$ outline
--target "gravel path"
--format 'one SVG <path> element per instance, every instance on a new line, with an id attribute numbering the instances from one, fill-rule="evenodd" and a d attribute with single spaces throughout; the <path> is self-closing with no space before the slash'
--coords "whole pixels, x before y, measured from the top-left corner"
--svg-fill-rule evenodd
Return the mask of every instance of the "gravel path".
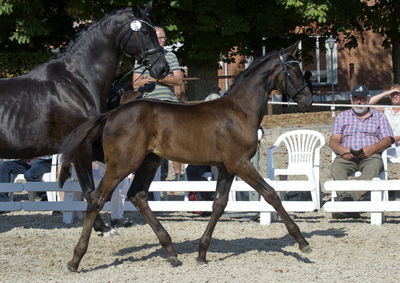
<path id="1" fill-rule="evenodd" d="M 52 216 L 48 213 L 36 213 L 19 212 L 0 215 L 1 228 L 0 263 L 2 267 L 0 282 L 124 282 L 133 280 L 139 282 L 291 282 L 383 282 L 397 282 L 400 277 L 400 272 L 397 265 L 400 259 L 399 251 L 400 241 L 398 225 L 400 221 L 400 214 L 391 214 L 383 226 L 370 226 L 366 213 L 362 219 L 356 221 L 340 220 L 332 220 L 325 212 L 294 214 L 295 220 L 313 248 L 313 253 L 303 255 L 299 250 L 281 222 L 276 222 L 269 226 L 262 226 L 257 222 L 243 222 L 225 217 L 218 223 L 208 254 L 209 264 L 200 266 L 195 262 L 198 240 L 204 230 L 208 219 L 188 213 L 173 213 L 159 215 L 162 223 L 171 235 L 180 259 L 184 265 L 177 267 L 171 267 L 164 258 L 164 253 L 149 226 L 144 224 L 142 218 L 134 212 L 128 213 L 138 224 L 130 228 L 121 228 L 117 237 L 102 238 L 93 233 L 88 250 L 81 263 L 78 273 L 66 272 L 66 263 L 70 259 L 81 230 L 79 223 L 73 226 L 62 224 L 61 216 Z M 101 215 L 109 217 L 107 212 Z"/>

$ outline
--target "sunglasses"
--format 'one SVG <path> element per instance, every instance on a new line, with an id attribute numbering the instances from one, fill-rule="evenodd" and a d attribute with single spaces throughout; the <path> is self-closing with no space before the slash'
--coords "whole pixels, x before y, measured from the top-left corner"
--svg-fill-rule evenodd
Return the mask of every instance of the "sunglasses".
<path id="1" fill-rule="evenodd" d="M 400 96 L 400 92 L 397 91 L 390 94 L 391 97 Z"/>

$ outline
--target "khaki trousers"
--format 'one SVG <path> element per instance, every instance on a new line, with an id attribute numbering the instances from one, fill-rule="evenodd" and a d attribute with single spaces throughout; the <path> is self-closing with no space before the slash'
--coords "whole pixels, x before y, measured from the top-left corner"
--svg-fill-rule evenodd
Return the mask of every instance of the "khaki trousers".
<path id="1" fill-rule="evenodd" d="M 360 171 L 361 175 L 355 179 L 362 180 L 370 180 L 378 176 L 383 170 L 383 163 L 382 158 L 380 154 L 373 154 L 372 156 L 366 159 L 362 159 L 357 161 L 349 161 L 344 159 L 340 157 L 336 157 L 331 166 L 331 175 L 333 180 L 347 180 L 349 176 L 353 175 L 355 172 Z M 351 192 L 345 192 L 352 196 L 354 200 L 359 200 L 367 191 L 353 191 Z"/>

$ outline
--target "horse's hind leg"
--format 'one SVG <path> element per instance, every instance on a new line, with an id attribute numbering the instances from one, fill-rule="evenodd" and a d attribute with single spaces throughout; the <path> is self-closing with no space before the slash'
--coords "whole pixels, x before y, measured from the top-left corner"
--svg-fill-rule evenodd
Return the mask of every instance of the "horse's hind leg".
<path id="1" fill-rule="evenodd" d="M 68 262 L 67 266 L 70 271 L 75 272 L 78 268 L 80 262 L 87 250 L 92 229 L 96 218 L 103 207 L 105 203 L 110 197 L 112 193 L 118 184 L 126 177 L 127 173 L 119 178 L 114 174 L 116 173 L 106 170 L 104 177 L 99 185 L 98 189 L 90 194 L 86 213 L 80 238 L 74 250 L 73 258 Z"/>
<path id="2" fill-rule="evenodd" d="M 297 242 L 298 242 L 300 250 L 304 252 L 311 252 L 310 246 L 303 236 L 299 228 L 291 218 L 284 208 L 280 199 L 277 193 L 271 186 L 267 184 L 250 162 L 242 163 L 240 167 L 235 169 L 237 175 L 243 179 L 247 183 L 262 196 L 271 205 L 272 205 L 278 214 L 282 219 L 288 231 Z"/>
<path id="3" fill-rule="evenodd" d="M 217 222 L 224 212 L 226 206 L 228 201 L 229 193 L 232 183 L 234 175 L 230 174 L 225 167 L 221 166 L 218 172 L 218 178 L 216 192 L 213 204 L 213 210 L 208 224 L 204 233 L 201 238 L 199 242 L 199 248 L 197 261 L 201 263 L 206 263 L 206 253 L 210 244 L 213 232 L 215 228 Z"/>
<path id="4" fill-rule="evenodd" d="M 181 265 L 181 263 L 177 258 L 177 254 L 172 244 L 171 237 L 156 217 L 149 207 L 147 200 L 147 194 L 148 190 L 161 161 L 160 157 L 154 154 L 148 154 L 145 158 L 135 174 L 135 176 L 131 186 L 127 194 L 127 198 L 134 204 L 150 226 L 158 238 L 161 245 L 166 253 L 168 261 L 174 266 Z"/>
<path id="5" fill-rule="evenodd" d="M 89 202 L 90 200 L 86 197 L 95 190 L 95 188 L 93 180 L 91 156 L 88 156 L 84 154 L 80 154 L 74 161 L 74 165 L 78 178 L 84 196 Z M 110 230 L 110 228 L 103 221 L 99 215 L 97 215 L 93 226 L 94 230 L 98 232 L 106 232 Z"/>

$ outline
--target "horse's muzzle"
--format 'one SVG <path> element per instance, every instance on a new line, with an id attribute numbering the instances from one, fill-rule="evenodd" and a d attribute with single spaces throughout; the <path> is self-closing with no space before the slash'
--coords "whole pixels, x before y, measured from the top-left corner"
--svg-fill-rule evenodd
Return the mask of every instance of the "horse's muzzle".
<path id="1" fill-rule="evenodd" d="M 169 72 L 169 67 L 165 60 L 165 64 L 162 64 L 162 62 L 157 62 L 150 70 L 150 75 L 155 78 L 157 79 L 161 79 L 167 76 Z M 159 60 L 162 61 L 164 60 Z"/>
<path id="2" fill-rule="evenodd" d="M 304 112 L 308 110 L 311 107 L 313 100 L 311 93 L 309 94 L 311 95 L 304 95 L 295 97 L 298 99 L 295 99 L 298 105 L 298 111 L 300 112 Z"/>

